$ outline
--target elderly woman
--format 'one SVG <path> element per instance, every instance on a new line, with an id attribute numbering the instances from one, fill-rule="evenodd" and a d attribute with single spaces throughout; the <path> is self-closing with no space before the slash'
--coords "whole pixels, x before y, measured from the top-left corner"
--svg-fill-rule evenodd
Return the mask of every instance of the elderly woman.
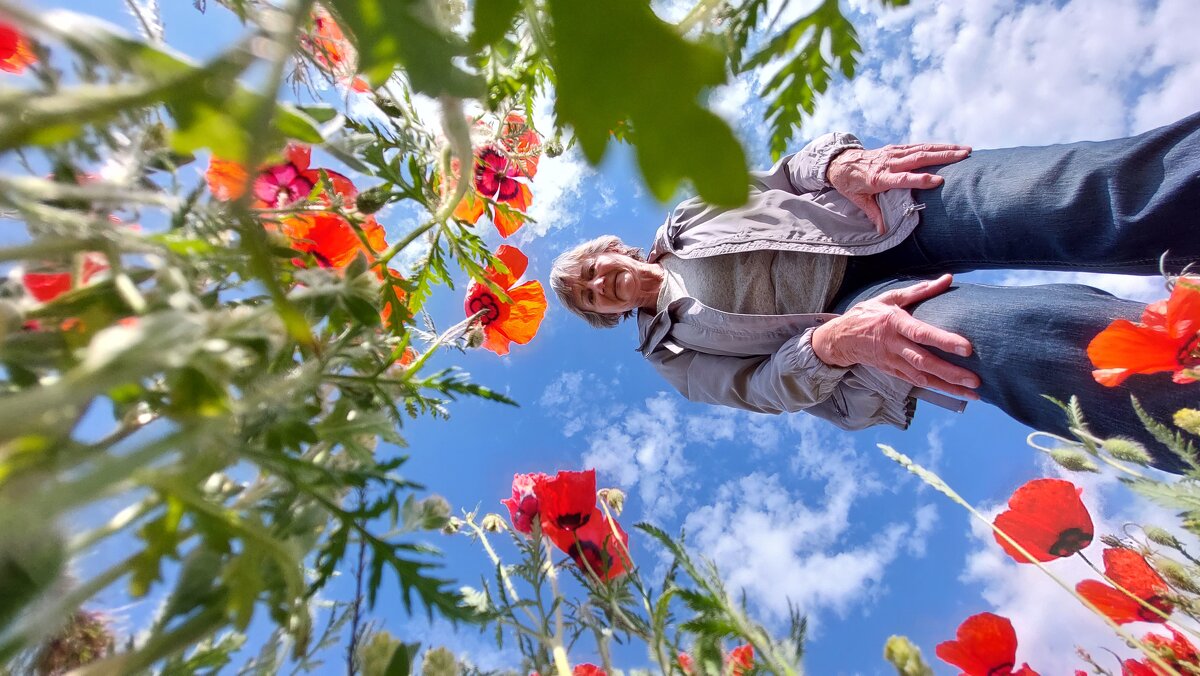
<path id="1" fill-rule="evenodd" d="M 1144 306 L 1080 284 L 1004 287 L 953 283 L 950 273 L 1001 268 L 1156 274 L 1162 261 L 1174 269 L 1200 257 L 1200 118 L 1199 114 L 1140 136 L 1104 142 L 972 152 L 964 146 L 923 144 L 865 150 L 852 134 L 829 133 L 755 177 L 748 204 L 722 211 L 691 198 L 676 207 L 659 229 L 647 256 L 611 236 L 594 239 L 558 257 L 550 281 L 563 304 L 595 327 L 611 327 L 636 312 L 641 354 L 687 399 L 770 413 L 805 410 L 850 430 L 885 423 L 907 428 L 917 399 L 961 411 L 966 403 L 939 392 L 988 401 L 1032 428 L 1069 435 L 1062 411 L 1042 394 L 1064 400 L 1076 394 L 1099 435 L 1147 436 L 1128 403 L 1131 391 L 1160 418 L 1199 399 L 1200 387 L 1171 385 L 1167 376 L 1138 376 L 1119 389 L 1100 386 L 1093 379 L 1085 345 L 1115 318 L 1140 319 Z M 1183 463 L 1162 446 L 1151 449 L 1158 467 L 1178 471 Z M 1200 363 L 1200 352 L 1181 356 Z"/>

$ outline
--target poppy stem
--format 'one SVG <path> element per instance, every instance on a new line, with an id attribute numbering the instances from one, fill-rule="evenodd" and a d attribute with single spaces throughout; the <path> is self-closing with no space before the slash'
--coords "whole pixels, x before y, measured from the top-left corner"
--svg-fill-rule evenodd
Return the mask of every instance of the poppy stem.
<path id="1" fill-rule="evenodd" d="M 1120 637 L 1130 645 L 1137 647 L 1152 662 L 1166 673 L 1175 676 L 1183 676 L 1152 649 L 1126 631 L 1116 622 L 1050 570 L 1047 566 L 1036 558 L 1022 545 L 980 513 L 937 475 L 886 444 L 876 444 L 883 454 L 964 508 L 974 517 L 984 523 L 1027 561 L 1035 566 L 1082 604 L 1094 613 Z"/>
<path id="2" fill-rule="evenodd" d="M 563 619 L 561 597 L 557 584 L 557 572 L 553 563 L 552 551 L 548 541 L 543 541 L 545 556 L 545 566 L 544 570 L 551 586 L 551 590 L 555 599 L 554 608 L 555 634 L 552 638 L 551 645 L 555 666 L 559 676 L 572 676 L 571 668 L 562 641 L 565 632 Z"/>

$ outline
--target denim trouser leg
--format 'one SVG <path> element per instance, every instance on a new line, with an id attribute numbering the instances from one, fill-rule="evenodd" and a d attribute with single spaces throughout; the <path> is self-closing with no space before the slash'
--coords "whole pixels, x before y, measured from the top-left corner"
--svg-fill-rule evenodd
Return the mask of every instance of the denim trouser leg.
<path id="1" fill-rule="evenodd" d="M 1072 394 L 1078 396 L 1092 431 L 1103 438 L 1119 435 L 1140 440 L 1153 454 L 1158 468 L 1179 472 L 1184 467 L 1177 457 L 1147 434 L 1130 405 L 1129 394 L 1135 394 L 1149 413 L 1165 423 L 1178 408 L 1200 404 L 1200 384 L 1178 385 L 1171 382 L 1169 374 L 1133 376 L 1121 386 L 1110 389 L 1095 382 L 1091 376 L 1092 366 L 1086 354 L 1086 344 L 1115 318 L 1139 319 L 1145 306 L 1141 303 L 1117 298 L 1103 291 L 1082 285 L 1060 284 L 1019 287 L 959 284 L 942 294 L 909 308 L 915 318 L 966 337 L 974 346 L 973 355 L 964 358 L 934 350 L 940 357 L 978 373 L 982 385 L 976 390 L 982 400 L 997 406 L 1013 418 L 1033 428 L 1071 438 L 1063 411 L 1040 395 L 1046 394 L 1066 402 Z M 856 303 L 894 288 L 912 285 L 915 280 L 907 279 L 878 283 L 839 300 L 834 312 L 842 312 Z"/>
<path id="2" fill-rule="evenodd" d="M 918 227 L 904 242 L 883 253 L 852 259 L 847 290 L 869 282 L 904 275 L 938 274 L 983 269 L 1052 269 L 1139 274 L 1156 274 L 1160 256 L 1169 249 L 1169 268 L 1200 260 L 1200 116 L 1199 112 L 1173 124 L 1126 139 L 1045 146 L 976 151 L 964 161 L 935 169 L 946 181 L 939 189 L 914 191 L 915 200 L 925 204 Z"/>

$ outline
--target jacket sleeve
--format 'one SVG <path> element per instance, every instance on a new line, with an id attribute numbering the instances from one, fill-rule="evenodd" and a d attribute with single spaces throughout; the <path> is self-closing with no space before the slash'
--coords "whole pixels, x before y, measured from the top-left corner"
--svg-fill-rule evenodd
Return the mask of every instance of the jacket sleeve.
<path id="1" fill-rule="evenodd" d="M 788 177 L 797 193 L 818 191 L 828 186 L 826 179 L 829 163 L 841 151 L 852 148 L 861 149 L 864 145 L 852 134 L 844 132 L 832 132 L 823 135 L 812 141 L 785 161 L 785 165 Z"/>
<path id="2" fill-rule="evenodd" d="M 757 412 L 774 414 L 802 410 L 826 400 L 831 396 L 848 369 L 826 365 L 813 352 L 811 344 L 812 328 L 784 343 L 774 355 L 746 357 L 715 355 L 692 350 L 662 347 L 646 357 L 652 364 L 681 394 L 691 401 L 723 405 Z"/>

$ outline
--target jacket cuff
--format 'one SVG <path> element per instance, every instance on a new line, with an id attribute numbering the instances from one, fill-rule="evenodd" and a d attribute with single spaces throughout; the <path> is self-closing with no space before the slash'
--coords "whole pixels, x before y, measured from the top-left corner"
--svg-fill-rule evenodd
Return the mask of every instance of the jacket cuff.
<path id="1" fill-rule="evenodd" d="M 817 192 L 829 185 L 826 180 L 829 164 L 836 155 L 845 150 L 863 148 L 862 143 L 852 134 L 844 132 L 831 132 L 821 136 L 811 142 L 798 152 L 788 161 L 790 178 L 798 192 Z"/>
<path id="2" fill-rule="evenodd" d="M 851 367 L 839 367 L 826 364 L 816 354 L 812 344 L 812 338 L 816 327 L 808 329 L 785 344 L 788 348 L 788 374 L 812 383 L 812 391 L 818 394 L 817 399 L 822 400 L 830 395 Z"/>

